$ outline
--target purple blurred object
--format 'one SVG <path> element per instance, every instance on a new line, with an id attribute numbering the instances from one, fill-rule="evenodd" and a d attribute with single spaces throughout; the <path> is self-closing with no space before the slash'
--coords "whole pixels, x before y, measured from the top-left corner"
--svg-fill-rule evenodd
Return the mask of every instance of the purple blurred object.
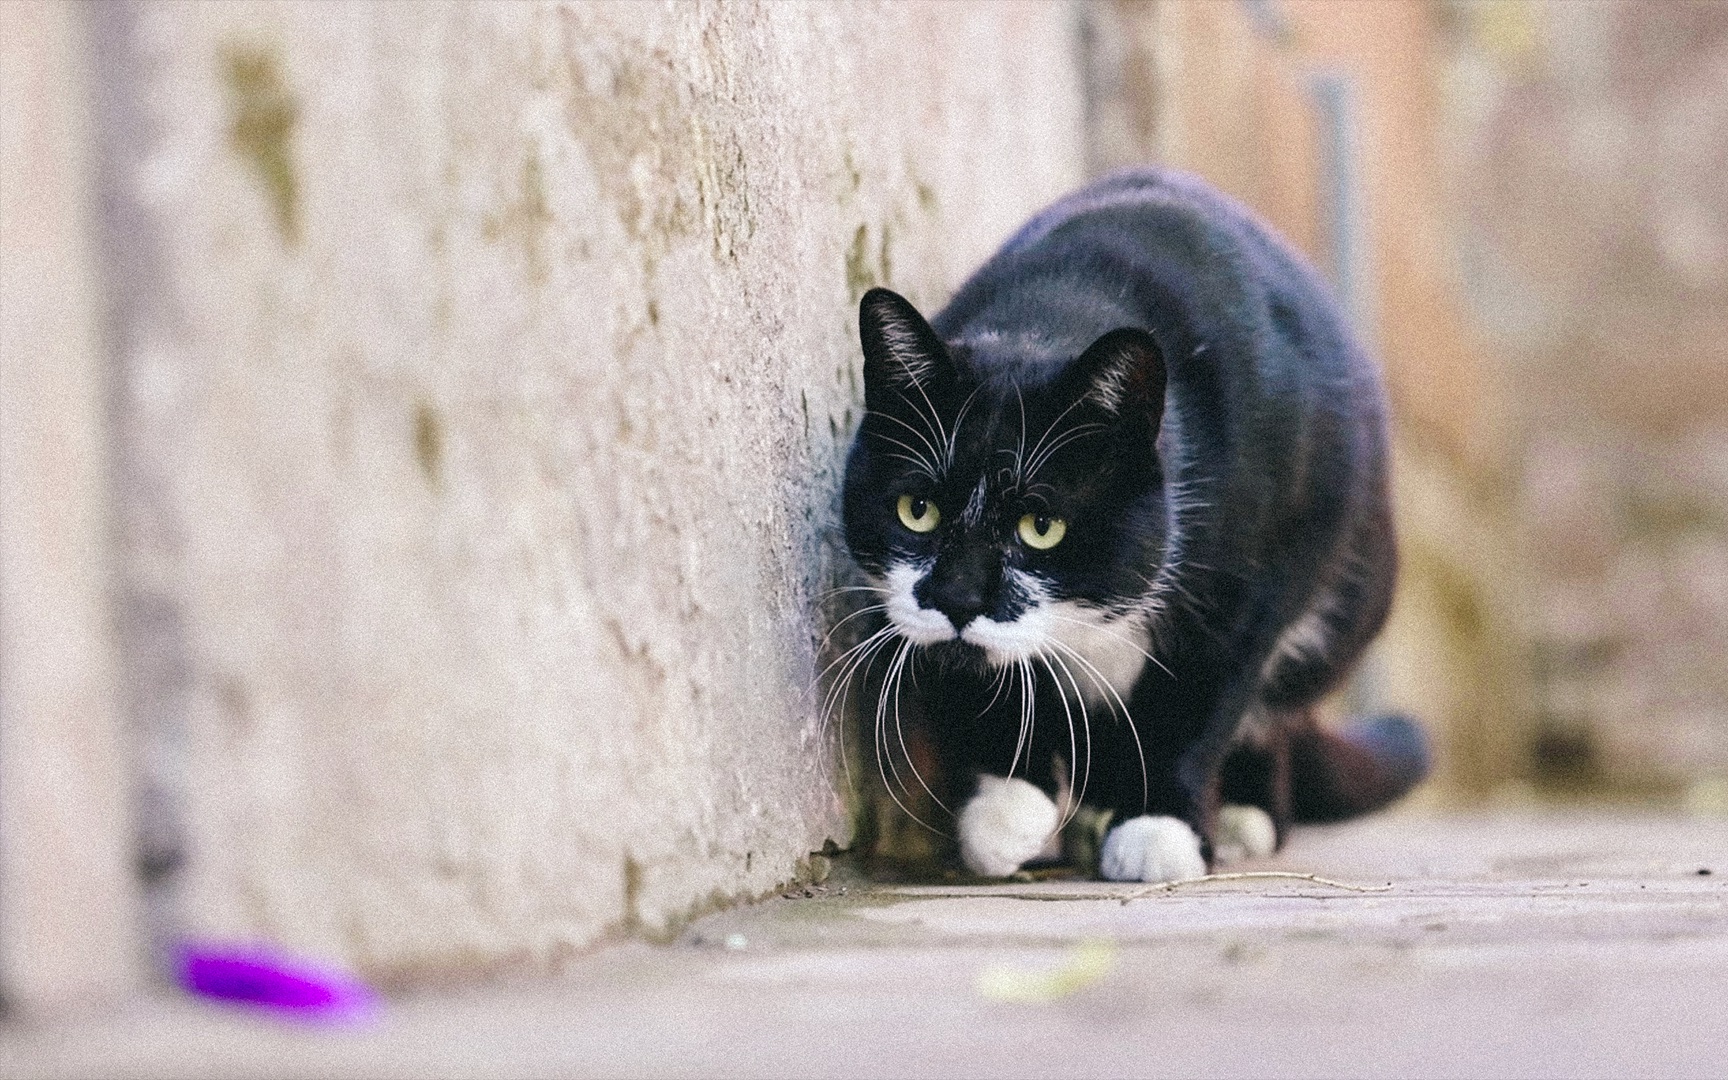
<path id="1" fill-rule="evenodd" d="M 373 1014 L 379 1005 L 378 995 L 363 983 L 346 974 L 282 954 L 263 946 L 231 946 L 196 944 L 181 948 L 176 979 L 181 987 L 195 996 L 246 1004 L 287 1015 L 309 1019 L 343 1021 L 363 1019 Z"/>

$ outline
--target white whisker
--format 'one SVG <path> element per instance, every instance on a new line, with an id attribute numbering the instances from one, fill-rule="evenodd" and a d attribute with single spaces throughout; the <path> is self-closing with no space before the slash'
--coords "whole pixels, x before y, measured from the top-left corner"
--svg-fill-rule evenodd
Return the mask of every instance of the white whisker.
<path id="1" fill-rule="evenodd" d="M 1085 772 L 1076 789 L 1071 769 L 1070 789 L 1073 794 L 1073 809 L 1069 816 L 1068 821 L 1077 813 L 1084 800 L 1084 795 L 1088 786 L 1092 753 L 1089 724 L 1089 714 L 1085 698 L 1072 671 L 1060 655 L 1053 654 L 1046 660 L 1047 666 L 1051 661 L 1060 666 L 1067 675 L 1074 692 L 1074 697 L 1080 708 L 1083 732 L 1085 737 L 1086 759 Z M 1058 693 L 1062 692 L 1058 679 Z"/>
<path id="2" fill-rule="evenodd" d="M 1014 753 L 1007 776 L 1012 779 L 1024 748 L 1026 753 L 1030 754 L 1030 748 L 1025 746 L 1029 732 L 1033 703 L 1028 666 L 1024 660 L 1016 661 L 1015 670 L 1020 677 L 1021 695 L 1019 724 Z"/>
<path id="3" fill-rule="evenodd" d="M 824 637 L 818 649 L 818 653 L 826 651 L 834 635 L 847 623 L 857 618 L 877 612 L 883 612 L 887 611 L 887 604 L 870 604 L 847 615 L 835 623 Z"/>
<path id="4" fill-rule="evenodd" d="M 1131 714 L 1122 698 L 1091 662 L 1076 650 L 1051 637 L 1050 643 L 1078 663 L 1095 683 L 1120 709 L 1119 716 L 1126 724 L 1136 744 L 1142 777 L 1143 797 L 1143 808 L 1149 799 L 1149 776 L 1144 754 L 1144 748 Z"/>
<path id="5" fill-rule="evenodd" d="M 879 432 L 872 433 L 875 437 L 896 443 L 921 459 L 929 462 L 933 475 L 936 471 L 936 464 L 941 458 L 941 454 L 924 431 L 891 414 L 885 413 L 875 413 L 880 418 L 898 424 L 923 443 L 928 454 L 921 453 L 911 446 Z"/>
<path id="6" fill-rule="evenodd" d="M 1035 453 L 1027 469 L 1027 480 L 1035 477 L 1040 469 L 1063 447 L 1078 439 L 1107 429 L 1105 424 L 1082 424 L 1070 429 L 1056 439 L 1041 453 Z"/>
<path id="7" fill-rule="evenodd" d="M 914 385 L 918 391 L 929 411 L 927 421 L 934 429 L 933 434 L 938 445 L 945 446 L 951 446 L 952 441 L 941 422 L 939 413 L 925 390 L 921 381 L 914 381 Z M 902 392 L 901 396 L 919 413 L 921 419 L 926 419 L 922 411 Z M 947 461 L 951 464 L 951 457 Z"/>
<path id="8" fill-rule="evenodd" d="M 862 667 L 865 680 L 876 656 L 893 640 L 894 630 L 889 627 L 880 630 L 849 649 L 824 668 L 817 678 L 818 682 L 837 665 L 845 665 L 840 675 L 825 694 L 820 714 L 822 741 L 825 746 L 837 710 L 840 721 L 837 743 L 839 747 L 842 766 L 850 787 L 852 780 L 846 747 L 845 720 L 852 681 Z"/>
<path id="9" fill-rule="evenodd" d="M 923 790 L 938 807 L 952 816 L 953 812 L 931 788 L 922 776 L 916 761 L 912 757 L 906 743 L 903 729 L 898 688 L 894 695 L 893 706 L 896 737 L 908 767 Z M 901 676 L 910 654 L 908 650 L 903 652 L 896 673 L 897 681 Z"/>
<path id="10" fill-rule="evenodd" d="M 1131 639 L 1103 623 L 1096 623 L 1061 615 L 1051 611 L 1048 615 L 1052 620 L 1083 627 L 1090 631 L 1100 632 L 1115 639 L 1128 646 L 1147 660 L 1174 678 L 1173 672 L 1150 652 L 1136 643 Z"/>
<path id="11" fill-rule="evenodd" d="M 908 807 L 894 788 L 896 782 L 910 799 L 911 792 L 901 779 L 887 740 L 886 715 L 888 697 L 891 692 L 897 701 L 898 696 L 899 674 L 912 645 L 911 641 L 903 640 L 893 660 L 879 696 L 876 712 L 875 739 L 878 769 L 886 791 L 902 812 L 921 827 L 939 836 L 944 834 L 926 822 Z M 889 772 L 893 773 L 893 782 L 889 780 Z"/>
<path id="12" fill-rule="evenodd" d="M 871 432 L 870 436 L 906 450 L 906 454 L 892 454 L 888 456 L 909 462 L 930 476 L 933 480 L 938 479 L 939 475 L 934 465 L 917 449 L 901 440 L 880 432 Z"/>
<path id="13" fill-rule="evenodd" d="M 979 383 L 968 396 L 962 404 L 956 415 L 953 428 L 950 433 L 946 449 L 947 453 L 946 466 L 952 467 L 957 450 L 956 441 L 966 416 L 974 401 L 982 390 L 985 384 Z"/>
<path id="14" fill-rule="evenodd" d="M 1078 758 L 1078 741 L 1074 723 L 1072 709 L 1066 694 L 1062 692 L 1060 681 L 1047 656 L 1039 655 L 1039 659 L 1050 674 L 1063 708 L 1070 738 L 1070 772 L 1069 789 L 1072 806 L 1059 822 L 1057 829 L 1058 833 L 1066 826 L 1079 804 L 1079 794 L 1075 786 L 1077 780 Z"/>

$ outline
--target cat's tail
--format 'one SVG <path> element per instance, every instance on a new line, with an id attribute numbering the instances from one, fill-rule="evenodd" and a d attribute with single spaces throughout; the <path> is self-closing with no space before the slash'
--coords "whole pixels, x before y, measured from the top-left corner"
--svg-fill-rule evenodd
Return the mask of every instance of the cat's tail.
<path id="1" fill-rule="evenodd" d="M 1310 723 L 1289 733 L 1291 810 L 1298 823 L 1325 823 L 1346 819 L 1384 807 L 1404 796 L 1429 774 L 1431 763 L 1429 742 L 1421 727 L 1408 717 L 1396 714 L 1359 719 L 1334 732 Z"/>

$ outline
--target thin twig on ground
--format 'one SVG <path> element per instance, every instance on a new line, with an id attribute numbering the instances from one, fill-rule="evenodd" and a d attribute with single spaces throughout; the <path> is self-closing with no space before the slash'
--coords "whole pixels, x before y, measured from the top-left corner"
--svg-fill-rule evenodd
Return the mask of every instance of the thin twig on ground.
<path id="1" fill-rule="evenodd" d="M 1288 871 L 1244 871 L 1212 874 L 1143 886 L 1130 892 L 1039 892 L 982 890 L 975 892 L 912 892 L 908 890 L 884 890 L 874 893 L 879 896 L 901 896 L 914 899 L 929 899 L 963 896 L 1045 901 L 1115 900 L 1124 905 L 1134 900 L 1165 894 L 1179 888 L 1204 884 L 1261 880 L 1287 880 L 1300 881 L 1357 893 L 1382 893 L 1392 890 L 1393 884 L 1365 884 L 1344 882 L 1314 874 Z"/>
<path id="2" fill-rule="evenodd" d="M 1373 885 L 1344 882 L 1314 874 L 1288 871 L 1244 871 L 1238 872 L 1218 873 L 1154 884 L 1121 897 L 1121 903 L 1125 904 L 1132 900 L 1162 893 L 1167 893 L 1177 888 L 1207 883 L 1272 879 L 1297 880 L 1358 893 L 1379 893 L 1391 890 L 1393 884 Z"/>

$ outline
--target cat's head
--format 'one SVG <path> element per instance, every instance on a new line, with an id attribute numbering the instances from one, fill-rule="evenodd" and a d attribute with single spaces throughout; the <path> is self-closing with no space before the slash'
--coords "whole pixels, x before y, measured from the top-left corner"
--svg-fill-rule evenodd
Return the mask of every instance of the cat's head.
<path id="1" fill-rule="evenodd" d="M 910 303 L 889 290 L 873 289 L 860 302 L 860 328 L 865 361 L 866 412 L 848 460 L 844 496 L 845 533 L 853 556 L 883 592 L 887 618 L 899 636 L 960 661 L 1003 667 L 1051 653 L 1077 622 L 1094 623 L 1142 611 L 1167 546 L 1165 493 L 1156 443 L 1164 408 L 1165 367 L 1155 339 L 1142 329 L 1109 331 L 1084 349 L 1049 356 L 1038 341 L 992 334 L 946 344 Z"/>

